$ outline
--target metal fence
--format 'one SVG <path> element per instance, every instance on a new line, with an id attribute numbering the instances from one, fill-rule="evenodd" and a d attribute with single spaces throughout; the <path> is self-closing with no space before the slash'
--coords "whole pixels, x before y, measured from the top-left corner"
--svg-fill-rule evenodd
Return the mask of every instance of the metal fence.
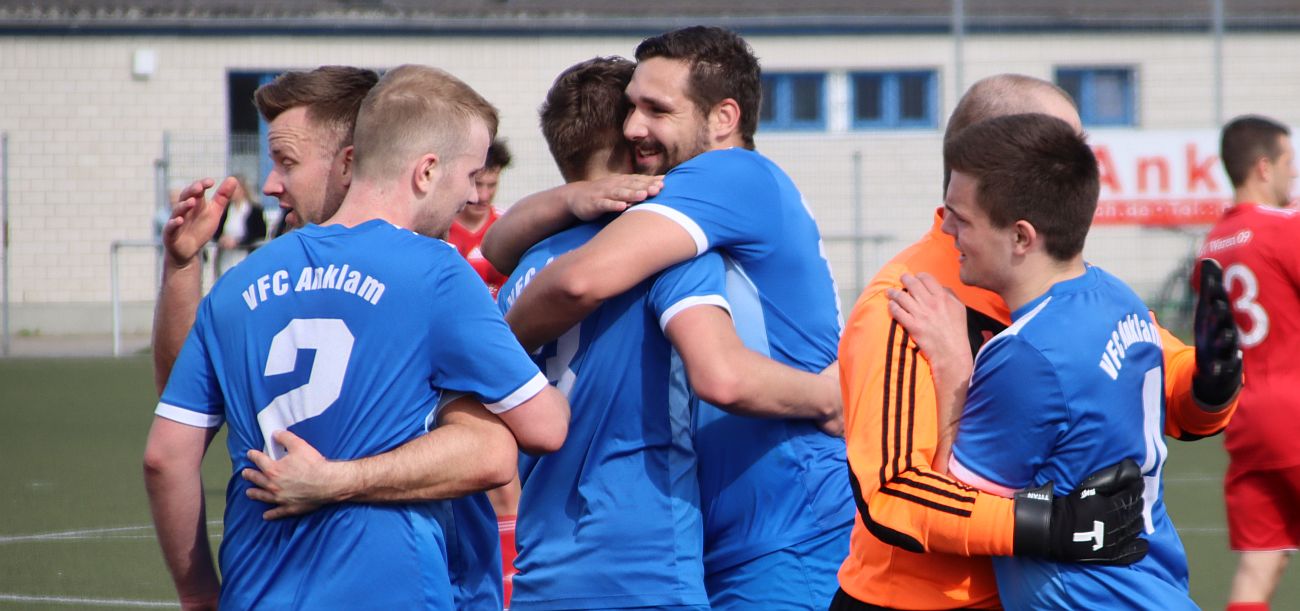
<path id="1" fill-rule="evenodd" d="M 997 0 L 916 3 L 906 16 L 890 19 L 890 28 L 794 35 L 773 31 L 742 32 L 754 44 L 767 73 L 827 73 L 826 127 L 815 131 L 759 129 L 758 148 L 788 171 L 804 193 L 821 229 L 846 310 L 883 263 L 928 230 L 933 209 L 941 203 L 941 137 L 947 115 L 964 88 L 985 75 L 1016 71 L 1052 80 L 1061 68 L 1127 66 L 1134 80 L 1130 124 L 1118 128 L 1087 126 L 1094 139 L 1114 130 L 1145 134 L 1155 131 L 1216 130 L 1225 118 L 1250 111 L 1269 114 L 1289 123 L 1300 123 L 1300 71 L 1278 63 L 1278 48 L 1300 48 L 1300 26 L 1274 27 L 1262 20 L 1258 3 L 1225 3 L 1221 0 L 1162 1 L 1138 6 L 1117 1 L 1063 2 L 1026 14 L 1021 3 Z M 1188 302 L 1183 286 L 1189 254 L 1209 226 L 1201 222 L 1158 226 L 1139 223 L 1098 225 L 1090 235 L 1088 257 L 1127 281 L 1176 328 Z M 536 128 L 536 93 L 516 66 L 445 66 L 454 72 L 480 76 L 474 85 L 502 109 L 502 132 L 515 151 L 515 164 L 504 173 L 497 203 L 503 207 L 529 193 L 557 185 L 560 179 Z M 163 137 L 155 168 L 154 236 L 166 217 L 168 195 L 187 180 L 244 173 L 251 193 L 258 194 L 258 139 L 252 135 L 231 136 L 214 127 L 201 131 L 172 131 Z M 932 125 L 902 129 L 865 128 L 832 116 L 852 112 L 852 98 L 844 90 L 858 71 L 924 69 L 936 74 L 936 118 Z M 363 42 L 366 65 L 381 67 L 415 59 L 390 49 L 401 45 L 376 36 Z M 605 50 L 595 38 L 570 37 L 571 51 L 551 55 L 583 57 Z M 152 298 L 138 285 L 125 291 L 127 301 Z M 1300 8 L 1278 5 L 1287 24 L 1296 21 Z M 546 84 L 558 69 L 528 65 L 527 70 L 545 73 Z M 276 212 L 275 202 L 263 201 L 269 213 Z M 152 256 L 140 251 L 123 258 Z"/>

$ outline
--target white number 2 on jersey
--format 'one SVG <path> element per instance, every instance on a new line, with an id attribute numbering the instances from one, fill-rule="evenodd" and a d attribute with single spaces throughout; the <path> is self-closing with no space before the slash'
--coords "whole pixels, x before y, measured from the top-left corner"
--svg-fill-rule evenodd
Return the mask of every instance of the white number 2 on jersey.
<path id="1" fill-rule="evenodd" d="M 1229 294 L 1233 293 L 1234 285 L 1240 284 L 1242 288 L 1241 294 L 1232 304 L 1234 310 L 1250 320 L 1249 330 L 1241 329 L 1240 340 L 1242 348 L 1251 348 L 1262 342 L 1268 336 L 1270 321 L 1268 313 L 1257 301 L 1259 286 L 1255 275 L 1251 269 L 1242 263 L 1233 263 L 1224 272 L 1224 281 Z"/>
<path id="2" fill-rule="evenodd" d="M 315 353 L 307 383 L 280 395 L 258 413 L 258 422 L 264 438 L 264 451 L 276 460 L 284 455 L 285 449 L 272 441 L 272 435 L 296 423 L 321 414 L 338 399 L 355 339 L 342 319 L 294 319 L 272 339 L 264 375 L 270 376 L 293 372 L 299 349 L 314 349 Z"/>

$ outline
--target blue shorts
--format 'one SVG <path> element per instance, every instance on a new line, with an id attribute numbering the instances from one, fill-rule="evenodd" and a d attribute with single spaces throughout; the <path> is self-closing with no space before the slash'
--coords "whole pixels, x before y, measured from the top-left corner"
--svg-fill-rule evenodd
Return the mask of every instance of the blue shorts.
<path id="1" fill-rule="evenodd" d="M 706 576 L 706 584 L 712 609 L 763 609 L 767 611 L 826 610 L 838 589 L 837 572 L 849 552 L 849 539 L 852 526 L 851 521 L 843 526 L 798 544 L 766 554 L 752 560 Z"/>

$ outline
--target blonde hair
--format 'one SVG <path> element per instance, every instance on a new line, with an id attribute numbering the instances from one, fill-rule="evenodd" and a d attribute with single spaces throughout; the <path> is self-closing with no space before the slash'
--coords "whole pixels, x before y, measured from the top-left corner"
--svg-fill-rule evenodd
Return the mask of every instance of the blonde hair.
<path id="1" fill-rule="evenodd" d="M 355 172 L 358 178 L 391 178 L 415 158 L 433 152 L 446 161 L 460 154 L 466 147 L 467 135 L 474 121 L 481 121 L 487 129 L 490 138 L 494 138 L 498 127 L 497 110 L 463 81 L 440 69 L 417 65 L 403 65 L 387 72 L 363 100 L 357 119 L 354 138 Z"/>

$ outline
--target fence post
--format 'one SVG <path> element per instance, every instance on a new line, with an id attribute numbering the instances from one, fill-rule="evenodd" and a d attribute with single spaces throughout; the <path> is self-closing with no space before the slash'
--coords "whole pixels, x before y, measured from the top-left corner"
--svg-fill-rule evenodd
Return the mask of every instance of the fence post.
<path id="1" fill-rule="evenodd" d="M 161 158 L 155 160 L 155 176 L 156 186 L 155 219 L 163 219 L 161 224 L 155 223 L 154 240 L 162 241 L 161 231 L 170 217 L 171 207 L 169 190 L 170 186 L 170 163 L 171 159 L 170 132 L 164 131 L 162 137 L 162 149 Z M 155 286 L 156 292 L 161 289 L 162 259 L 161 254 L 155 260 Z"/>
<path id="2" fill-rule="evenodd" d="M 115 241 L 111 243 L 110 252 L 112 319 L 113 349 L 113 356 L 118 357 L 121 353 L 121 313 L 118 264 L 119 242 Z"/>
<path id="3" fill-rule="evenodd" d="M 1224 0 L 1212 0 L 1213 46 L 1214 84 L 1213 107 L 1215 126 L 1217 128 L 1223 125 L 1223 47 L 1225 14 L 1224 13 Z"/>
<path id="4" fill-rule="evenodd" d="M 964 92 L 964 58 L 963 47 L 965 31 L 964 8 L 964 0 L 953 0 L 952 7 L 951 22 L 954 50 L 954 66 L 955 96 L 960 97 Z"/>
<path id="5" fill-rule="evenodd" d="M 9 356 L 11 352 L 10 315 L 10 281 L 11 273 L 9 237 L 9 141 L 7 132 L 0 132 L 0 196 L 0 250 L 3 257 L 3 356 Z"/>
<path id="6" fill-rule="evenodd" d="M 863 223 L 862 159 L 862 153 L 860 149 L 854 151 L 852 155 L 852 194 L 853 210 L 852 219 L 854 275 L 853 294 L 855 296 L 861 293 L 864 287 L 864 280 L 865 266 L 864 262 Z"/>

